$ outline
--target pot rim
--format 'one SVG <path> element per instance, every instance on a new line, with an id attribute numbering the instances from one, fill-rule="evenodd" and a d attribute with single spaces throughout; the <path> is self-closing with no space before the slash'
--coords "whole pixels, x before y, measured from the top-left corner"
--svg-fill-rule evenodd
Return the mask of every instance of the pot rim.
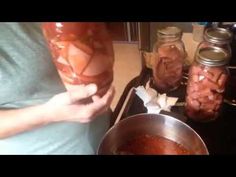
<path id="1" fill-rule="evenodd" d="M 205 143 L 197 132 L 187 124 L 184 122 L 180 120 L 179 119 L 172 116 L 160 113 L 161 114 L 145 113 L 141 113 L 133 115 L 132 115 L 124 118 L 118 122 L 119 123 L 113 125 L 104 135 L 101 140 L 97 149 L 97 150 L 96 154 L 99 155 L 99 151 L 103 141 L 104 141 L 104 140 L 113 129 L 115 129 L 118 125 L 123 123 L 124 125 L 124 122 L 128 121 L 130 119 L 136 119 L 140 116 L 145 116 L 150 115 L 155 117 L 145 117 L 148 119 L 154 119 L 159 118 L 156 116 L 160 115 L 171 119 L 178 122 L 179 123 L 184 125 L 185 126 L 196 135 L 202 144 L 205 150 L 206 150 L 206 154 L 204 155 L 209 155 L 209 152 L 207 147 Z"/>

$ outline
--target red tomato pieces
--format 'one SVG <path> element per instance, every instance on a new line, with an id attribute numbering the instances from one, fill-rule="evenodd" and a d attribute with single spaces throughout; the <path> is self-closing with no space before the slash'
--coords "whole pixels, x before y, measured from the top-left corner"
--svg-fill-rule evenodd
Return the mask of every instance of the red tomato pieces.
<path id="1" fill-rule="evenodd" d="M 189 72 L 189 79 L 187 88 L 186 103 L 186 114 L 191 118 L 202 121 L 206 121 L 214 119 L 218 116 L 220 107 L 222 103 L 223 99 L 223 95 L 228 77 L 227 73 L 223 67 L 204 67 L 199 64 L 193 64 Z"/>

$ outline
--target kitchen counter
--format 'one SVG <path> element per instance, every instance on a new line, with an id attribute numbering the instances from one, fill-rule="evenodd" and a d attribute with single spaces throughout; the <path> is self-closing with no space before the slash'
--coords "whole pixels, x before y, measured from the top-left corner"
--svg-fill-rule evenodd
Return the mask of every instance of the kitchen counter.
<path id="1" fill-rule="evenodd" d="M 117 42 L 113 42 L 114 51 L 115 55 L 114 72 L 114 78 L 113 85 L 115 86 L 116 92 L 115 96 L 112 102 L 111 107 L 113 111 L 116 106 L 118 101 L 124 90 L 126 86 L 129 82 L 131 80 L 135 77 L 139 75 L 142 69 L 141 62 L 141 57 L 139 52 L 138 45 L 137 43 Z"/>
<path id="2" fill-rule="evenodd" d="M 182 39 L 185 45 L 185 48 L 188 55 L 187 58 L 191 64 L 192 60 L 193 62 L 194 54 L 199 43 L 200 42 L 197 42 L 193 40 L 193 36 L 192 33 L 183 33 L 183 35 Z"/>

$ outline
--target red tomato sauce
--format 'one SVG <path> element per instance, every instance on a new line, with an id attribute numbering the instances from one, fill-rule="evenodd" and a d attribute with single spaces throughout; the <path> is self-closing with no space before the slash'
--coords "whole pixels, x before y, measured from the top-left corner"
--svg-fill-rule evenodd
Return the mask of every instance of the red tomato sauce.
<path id="1" fill-rule="evenodd" d="M 193 154 L 183 146 L 173 141 L 160 136 L 153 135 L 149 135 L 145 134 L 146 135 L 140 135 L 136 136 L 130 140 L 120 146 L 117 150 L 115 154 L 122 155 L 188 155 Z"/>

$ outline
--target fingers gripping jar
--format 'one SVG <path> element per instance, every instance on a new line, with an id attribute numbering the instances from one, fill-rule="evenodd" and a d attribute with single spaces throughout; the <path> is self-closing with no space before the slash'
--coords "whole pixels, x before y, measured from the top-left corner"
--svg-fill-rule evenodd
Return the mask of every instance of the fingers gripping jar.
<path id="1" fill-rule="evenodd" d="M 48 22 L 42 24 L 42 29 L 45 37 L 47 41 L 55 64 L 59 74 L 65 86 L 68 90 L 72 89 L 75 85 L 94 83 L 98 86 L 98 94 L 102 96 L 109 88 L 113 80 L 113 72 L 114 56 L 112 42 L 106 28 L 105 23 L 76 22 Z"/>
<path id="2" fill-rule="evenodd" d="M 184 59 L 186 55 L 185 51 L 185 47 L 184 44 L 181 39 L 182 37 L 182 32 L 179 28 L 175 27 L 168 27 L 157 31 L 157 41 L 154 46 L 153 52 L 155 55 L 155 62 L 153 66 L 153 74 L 154 84 L 158 91 L 161 92 L 166 92 L 174 90 L 179 87 L 182 78 L 182 74 Z"/>
<path id="3" fill-rule="evenodd" d="M 226 67 L 229 60 L 229 55 L 226 50 L 222 49 L 218 47 L 210 47 L 204 48 L 199 50 L 197 54 L 194 62 L 190 68 L 189 73 L 189 77 L 187 86 L 186 101 L 186 113 L 189 118 L 201 122 L 205 122 L 209 121 L 214 120 L 219 116 L 220 109 L 223 102 L 224 94 L 226 83 L 228 79 L 229 73 Z"/>

